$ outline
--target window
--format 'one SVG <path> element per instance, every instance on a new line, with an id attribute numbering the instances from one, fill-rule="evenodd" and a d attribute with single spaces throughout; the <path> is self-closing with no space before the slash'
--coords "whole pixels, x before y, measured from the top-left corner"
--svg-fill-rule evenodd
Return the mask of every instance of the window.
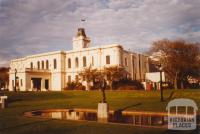
<path id="1" fill-rule="evenodd" d="M 48 91 L 49 87 L 49 80 L 47 79 L 45 79 L 45 89 L 47 89 Z"/>
<path id="2" fill-rule="evenodd" d="M 69 74 L 68 79 L 68 83 L 71 83 L 71 76 Z"/>
<path id="3" fill-rule="evenodd" d="M 42 69 L 44 69 L 44 61 L 42 61 Z"/>
<path id="4" fill-rule="evenodd" d="M 75 79 L 76 83 L 79 82 L 78 74 L 77 76 L 76 74 Z"/>
<path id="5" fill-rule="evenodd" d="M 47 59 L 46 62 L 46 69 L 49 69 L 49 63 Z"/>
<path id="6" fill-rule="evenodd" d="M 38 60 L 37 65 L 38 69 L 40 69 L 40 62 Z"/>
<path id="7" fill-rule="evenodd" d="M 58 68 L 57 67 L 57 62 L 55 58 L 54 60 L 54 69 Z"/>
<path id="8" fill-rule="evenodd" d="M 91 65 L 94 66 L 94 57 L 92 55 L 91 60 Z"/>
<path id="9" fill-rule="evenodd" d="M 108 54 L 106 57 L 106 64 L 110 64 L 110 56 Z"/>
<path id="10" fill-rule="evenodd" d="M 133 79 L 137 79 L 135 77 L 135 64 L 134 57 L 132 57 L 132 68 L 133 74 L 132 72 L 133 76 Z"/>
<path id="11" fill-rule="evenodd" d="M 78 68 L 79 66 L 78 56 L 77 58 L 76 56 L 75 61 L 75 67 Z"/>
<path id="12" fill-rule="evenodd" d="M 86 64 L 87 60 L 86 62 L 86 57 L 84 55 L 83 60 L 83 67 L 86 67 L 87 62 Z"/>
<path id="13" fill-rule="evenodd" d="M 22 79 L 20 80 L 21 86 L 23 86 L 23 80 Z"/>
<path id="14" fill-rule="evenodd" d="M 14 80 L 12 80 L 12 87 L 16 86 L 14 84 Z"/>
<path id="15" fill-rule="evenodd" d="M 125 66 L 128 66 L 127 58 L 125 58 Z"/>
<path id="16" fill-rule="evenodd" d="M 33 69 L 33 62 L 30 63 L 30 68 Z"/>
<path id="17" fill-rule="evenodd" d="M 69 57 L 68 62 L 68 68 L 71 68 L 71 59 Z"/>

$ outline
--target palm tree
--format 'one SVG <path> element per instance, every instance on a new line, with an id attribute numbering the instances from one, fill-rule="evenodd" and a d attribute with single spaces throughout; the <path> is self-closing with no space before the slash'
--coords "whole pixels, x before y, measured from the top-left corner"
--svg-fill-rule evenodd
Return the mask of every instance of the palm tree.
<path id="1" fill-rule="evenodd" d="M 91 86 L 91 84 L 90 84 L 94 79 L 98 77 L 99 73 L 97 69 L 92 69 L 92 67 L 90 66 L 86 68 L 81 72 L 78 74 L 81 76 L 84 81 L 85 78 L 86 84 L 86 90 L 90 90 Z"/>
<path id="2" fill-rule="evenodd" d="M 124 67 L 116 66 L 111 66 L 109 67 L 105 67 L 104 69 L 104 73 L 107 77 L 107 79 L 109 83 L 111 91 L 113 88 L 113 81 L 117 81 L 125 77 L 128 73 L 125 69 Z"/>

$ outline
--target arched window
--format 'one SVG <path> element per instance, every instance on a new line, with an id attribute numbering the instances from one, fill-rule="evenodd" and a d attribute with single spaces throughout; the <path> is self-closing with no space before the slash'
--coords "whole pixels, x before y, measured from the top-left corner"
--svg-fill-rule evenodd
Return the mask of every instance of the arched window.
<path id="1" fill-rule="evenodd" d="M 42 61 L 42 69 L 44 69 L 44 61 Z"/>
<path id="2" fill-rule="evenodd" d="M 110 64 L 110 56 L 108 54 L 106 57 L 106 64 Z"/>
<path id="3" fill-rule="evenodd" d="M 46 69 L 49 69 L 49 62 L 50 61 L 46 60 Z"/>
<path id="4" fill-rule="evenodd" d="M 40 69 L 40 62 L 38 60 L 37 65 L 38 69 Z"/>
<path id="5" fill-rule="evenodd" d="M 78 68 L 79 66 L 78 56 L 77 58 L 76 56 L 75 61 L 75 67 Z"/>
<path id="6" fill-rule="evenodd" d="M 86 62 L 86 57 L 84 55 L 83 60 L 83 67 L 86 67 L 87 62 L 86 64 L 87 60 Z"/>
<path id="7" fill-rule="evenodd" d="M 71 60 L 72 59 L 68 58 L 68 68 L 71 68 Z"/>
<path id="8" fill-rule="evenodd" d="M 54 59 L 54 69 L 58 68 L 57 67 L 57 61 L 58 60 Z"/>
<path id="9" fill-rule="evenodd" d="M 33 62 L 30 63 L 30 68 L 33 69 Z"/>

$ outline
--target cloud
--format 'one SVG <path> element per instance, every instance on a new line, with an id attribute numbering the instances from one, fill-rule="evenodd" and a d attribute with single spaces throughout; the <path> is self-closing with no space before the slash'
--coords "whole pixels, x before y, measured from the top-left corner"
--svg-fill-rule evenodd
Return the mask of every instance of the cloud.
<path id="1" fill-rule="evenodd" d="M 199 0 L 188 1 L 188 0 L 132 0 L 66 0 L 14 0 L 0 0 L 0 62 L 0 66 L 4 66 L 9 64 L 9 60 L 15 58 L 27 55 L 58 50 L 70 50 L 72 47 L 72 38 L 76 33 L 78 27 L 83 26 L 86 28 L 86 33 L 92 40 L 91 46 L 101 45 L 113 43 L 120 43 L 126 48 L 136 51 L 147 51 L 151 45 L 152 41 L 164 38 L 174 39 L 177 38 L 183 38 L 190 41 L 200 42 L 200 15 Z M 83 17 L 87 21 L 82 25 L 80 21 Z"/>

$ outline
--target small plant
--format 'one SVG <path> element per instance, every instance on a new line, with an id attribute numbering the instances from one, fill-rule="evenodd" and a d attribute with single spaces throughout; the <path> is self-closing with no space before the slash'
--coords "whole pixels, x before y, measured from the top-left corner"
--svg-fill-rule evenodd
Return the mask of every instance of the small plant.
<path id="1" fill-rule="evenodd" d="M 67 90 L 85 90 L 85 87 L 79 82 L 68 82 L 67 85 L 68 86 L 64 89 Z"/>

